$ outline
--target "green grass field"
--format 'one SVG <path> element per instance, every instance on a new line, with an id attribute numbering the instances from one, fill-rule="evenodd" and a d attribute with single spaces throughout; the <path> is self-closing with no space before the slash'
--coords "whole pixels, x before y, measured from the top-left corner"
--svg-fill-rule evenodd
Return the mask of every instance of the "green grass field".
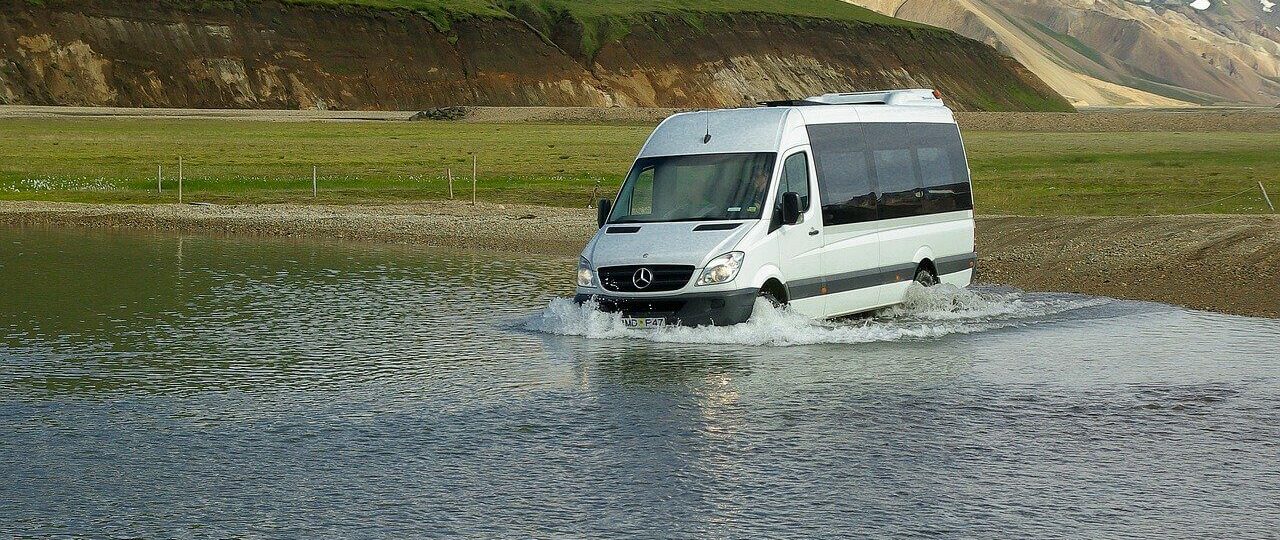
<path id="1" fill-rule="evenodd" d="M 456 199 L 470 199 L 471 153 L 479 157 L 478 195 L 481 200 L 560 206 L 587 206 L 599 184 L 602 196 L 612 196 L 652 125 L 476 124 L 433 122 L 276 122 L 233 120 L 94 119 L 0 119 L 0 199 L 154 203 L 176 201 L 178 156 L 184 157 L 184 200 L 226 204 L 287 202 L 361 204 L 448 198 L 445 168 L 454 170 Z M 967 132 L 966 137 L 974 179 L 978 212 L 990 214 L 1102 215 L 1204 213 L 1255 213 L 1269 211 L 1255 187 L 1260 180 L 1280 203 L 1280 140 L 1269 133 L 1023 133 Z M 312 165 L 319 171 L 319 198 L 311 198 Z M 156 193 L 156 166 L 164 165 L 164 193 Z M 1212 202 L 1249 189 L 1244 195 Z"/>

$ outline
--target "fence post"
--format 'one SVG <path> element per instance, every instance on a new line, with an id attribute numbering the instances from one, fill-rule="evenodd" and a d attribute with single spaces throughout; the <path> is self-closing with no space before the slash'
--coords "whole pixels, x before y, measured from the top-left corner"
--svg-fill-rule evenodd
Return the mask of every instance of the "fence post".
<path id="1" fill-rule="evenodd" d="M 313 199 L 318 197 L 318 187 L 317 170 L 317 166 L 313 165 L 312 183 L 313 185 Z"/>
<path id="2" fill-rule="evenodd" d="M 476 203 L 476 194 L 477 172 L 477 168 L 478 158 L 476 154 L 473 154 L 473 171 L 472 182 L 473 186 L 472 195 L 472 205 L 474 206 Z"/>
<path id="3" fill-rule="evenodd" d="M 448 188 L 449 198 L 451 201 L 454 197 L 453 180 L 450 168 L 446 168 L 446 173 L 448 184 Z"/>
<path id="4" fill-rule="evenodd" d="M 183 182 L 184 178 L 183 173 L 183 159 L 180 155 L 179 160 L 179 171 L 178 194 L 178 200 L 181 205 L 183 201 Z"/>
<path id="5" fill-rule="evenodd" d="M 162 186 L 163 170 L 163 166 L 158 164 L 157 169 L 157 192 L 162 194 L 163 190 Z"/>
<path id="6" fill-rule="evenodd" d="M 1261 190 L 1265 200 L 1267 204 L 1270 208 L 1273 213 L 1275 213 L 1275 208 L 1266 191 L 1265 187 L 1261 181 L 1259 181 L 1258 184 Z"/>

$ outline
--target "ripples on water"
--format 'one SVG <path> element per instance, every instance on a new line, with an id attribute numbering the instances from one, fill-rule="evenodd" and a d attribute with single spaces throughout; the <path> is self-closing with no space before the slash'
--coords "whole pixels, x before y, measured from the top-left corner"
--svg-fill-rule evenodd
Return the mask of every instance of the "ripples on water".
<path id="1" fill-rule="evenodd" d="M 995 289 L 917 291 L 907 305 L 861 319 L 819 323 L 767 309 L 743 327 L 630 332 L 613 318 L 565 303 L 573 260 L 329 243 L 0 230 L 0 536 L 283 537 L 314 536 L 626 537 L 1013 536 L 1269 537 L 1280 528 L 1280 366 L 1280 321 L 1216 315 L 1145 303 Z"/>

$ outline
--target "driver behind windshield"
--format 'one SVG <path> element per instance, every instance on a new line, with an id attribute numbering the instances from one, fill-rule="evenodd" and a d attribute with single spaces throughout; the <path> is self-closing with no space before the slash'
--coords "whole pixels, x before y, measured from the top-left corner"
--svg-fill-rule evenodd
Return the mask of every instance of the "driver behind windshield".
<path id="1" fill-rule="evenodd" d="M 762 216 L 769 190 L 775 155 L 768 153 L 741 153 L 663 156 L 639 159 L 620 192 L 610 223 L 627 223 L 753 219 Z"/>
<path id="2" fill-rule="evenodd" d="M 768 169 L 758 168 L 752 174 L 751 179 L 743 193 L 743 196 L 739 199 L 740 203 L 736 208 L 729 208 L 730 211 L 744 212 L 750 215 L 758 214 L 765 202 L 767 196 L 769 184 Z"/>
<path id="3" fill-rule="evenodd" d="M 703 182 L 689 186 L 688 199 L 675 210 L 674 214 L 703 218 L 722 219 L 733 217 L 759 215 L 768 193 L 769 179 L 768 170 L 756 168 L 751 174 L 749 181 L 741 184 L 734 182 Z M 727 194 L 726 191 L 739 191 Z M 726 190 L 726 183 L 730 184 Z"/>

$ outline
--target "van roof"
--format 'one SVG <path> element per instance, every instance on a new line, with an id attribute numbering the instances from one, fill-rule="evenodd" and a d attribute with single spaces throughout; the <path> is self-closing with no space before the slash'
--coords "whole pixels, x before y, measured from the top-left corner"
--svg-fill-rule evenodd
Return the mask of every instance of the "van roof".
<path id="1" fill-rule="evenodd" d="M 693 154 L 778 152 L 788 129 L 802 129 L 805 125 L 862 122 L 910 122 L 955 123 L 951 110 L 935 99 L 931 90 L 915 91 L 893 91 L 889 93 L 910 93 L 921 102 L 920 92 L 926 92 L 938 105 L 903 104 L 904 97 L 886 98 L 883 93 L 827 94 L 804 100 L 806 104 L 698 111 L 675 114 L 665 120 L 657 127 L 640 152 L 639 158 Z M 810 102 L 821 97 L 831 103 Z M 874 101 L 877 97 L 889 103 Z"/>
<path id="2" fill-rule="evenodd" d="M 657 127 L 640 152 L 640 158 L 660 156 L 713 153 L 777 152 L 787 122 L 802 122 L 802 119 L 791 118 L 792 108 L 740 108 L 680 113 L 667 118 Z"/>
<path id="3" fill-rule="evenodd" d="M 764 101 L 758 104 L 769 107 L 791 106 L 852 105 L 886 105 L 909 106 L 928 106 L 941 107 L 945 106 L 940 93 L 932 89 L 900 89 L 858 92 L 836 93 L 829 93 L 797 100 Z"/>

